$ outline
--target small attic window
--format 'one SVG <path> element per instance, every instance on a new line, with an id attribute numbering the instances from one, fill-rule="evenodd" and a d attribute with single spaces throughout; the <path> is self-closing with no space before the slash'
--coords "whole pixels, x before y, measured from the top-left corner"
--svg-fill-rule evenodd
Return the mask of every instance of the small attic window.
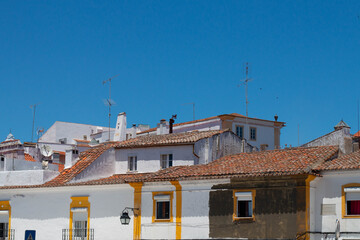
<path id="1" fill-rule="evenodd" d="M 87 135 L 83 135 L 83 139 L 86 140 L 87 140 Z"/>

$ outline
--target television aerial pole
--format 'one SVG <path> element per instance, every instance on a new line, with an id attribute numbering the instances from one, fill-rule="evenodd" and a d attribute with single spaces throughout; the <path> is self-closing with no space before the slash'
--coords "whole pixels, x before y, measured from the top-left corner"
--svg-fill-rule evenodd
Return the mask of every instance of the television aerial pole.
<path id="1" fill-rule="evenodd" d="M 32 133 L 31 142 L 33 142 L 34 127 L 35 121 L 36 106 L 40 104 L 37 103 L 32 105 L 29 107 L 33 109 L 33 118 L 32 129 Z"/>
<path id="2" fill-rule="evenodd" d="M 110 136 L 111 120 L 111 106 L 114 105 L 115 105 L 115 103 L 111 98 L 111 81 L 118 76 L 120 76 L 118 75 L 120 74 L 116 75 L 108 79 L 103 81 L 103 85 L 107 83 L 109 83 L 109 97 L 105 102 L 107 106 L 108 104 L 109 108 L 109 130 L 108 134 L 109 138 L 108 141 L 112 140 L 111 139 Z"/>
<path id="3" fill-rule="evenodd" d="M 252 81 L 252 79 L 250 78 L 248 78 L 249 69 L 248 62 L 245 63 L 246 76 L 245 80 L 241 80 L 242 83 L 238 86 L 239 88 L 243 83 L 244 86 L 245 84 L 245 89 L 246 105 L 246 122 L 247 124 L 248 114 L 248 102 L 249 104 L 248 97 L 248 82 Z"/>

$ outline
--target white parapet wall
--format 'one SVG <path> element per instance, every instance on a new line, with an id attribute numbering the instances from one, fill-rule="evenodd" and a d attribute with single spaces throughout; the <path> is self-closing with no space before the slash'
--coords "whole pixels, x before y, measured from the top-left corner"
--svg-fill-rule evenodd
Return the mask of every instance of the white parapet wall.
<path id="1" fill-rule="evenodd" d="M 4 171 L 0 172 L 0 186 L 5 186 L 26 185 L 31 185 L 42 184 L 52 179 L 58 175 L 59 173 L 58 171 L 46 170 L 24 170 L 22 171 Z"/>

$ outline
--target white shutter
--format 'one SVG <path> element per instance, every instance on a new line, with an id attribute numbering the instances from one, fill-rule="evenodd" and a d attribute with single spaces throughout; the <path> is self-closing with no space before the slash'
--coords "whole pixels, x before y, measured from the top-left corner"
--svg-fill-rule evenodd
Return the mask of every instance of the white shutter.
<path id="1" fill-rule="evenodd" d="M 160 201 L 158 200 L 162 201 L 165 201 L 170 200 L 170 195 L 155 195 L 154 198 L 154 200 Z"/>
<path id="2" fill-rule="evenodd" d="M 248 201 L 252 201 L 252 192 L 235 192 L 235 197 L 237 197 L 238 202 L 239 200 Z"/>

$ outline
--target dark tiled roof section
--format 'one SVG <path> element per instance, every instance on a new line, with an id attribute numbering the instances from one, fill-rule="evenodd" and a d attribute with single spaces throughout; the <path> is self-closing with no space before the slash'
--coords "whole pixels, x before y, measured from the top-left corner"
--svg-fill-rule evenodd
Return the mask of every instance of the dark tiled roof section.
<path id="1" fill-rule="evenodd" d="M 226 132 L 231 130 L 227 129 L 223 130 L 199 131 L 195 131 L 182 133 L 176 133 L 160 135 L 149 135 L 141 136 L 124 141 L 114 144 L 114 148 L 130 148 L 143 147 L 164 146 L 171 145 L 190 144 L 194 143 L 199 140 L 204 138 L 208 138 L 221 133 Z"/>
<path id="2" fill-rule="evenodd" d="M 107 150 L 113 147 L 115 143 L 109 143 L 107 144 L 103 144 L 98 146 L 94 148 L 89 149 L 81 153 L 80 152 L 79 160 L 70 168 L 65 169 L 56 177 L 52 180 L 44 184 L 45 185 L 51 185 L 49 186 L 63 184 L 69 181 L 84 170 L 102 154 Z"/>
<path id="3" fill-rule="evenodd" d="M 357 151 L 349 154 L 343 155 L 337 158 L 331 159 L 327 161 L 326 161 L 317 167 L 316 170 L 322 171 L 323 170 L 343 170 L 360 169 L 360 150 Z"/>

